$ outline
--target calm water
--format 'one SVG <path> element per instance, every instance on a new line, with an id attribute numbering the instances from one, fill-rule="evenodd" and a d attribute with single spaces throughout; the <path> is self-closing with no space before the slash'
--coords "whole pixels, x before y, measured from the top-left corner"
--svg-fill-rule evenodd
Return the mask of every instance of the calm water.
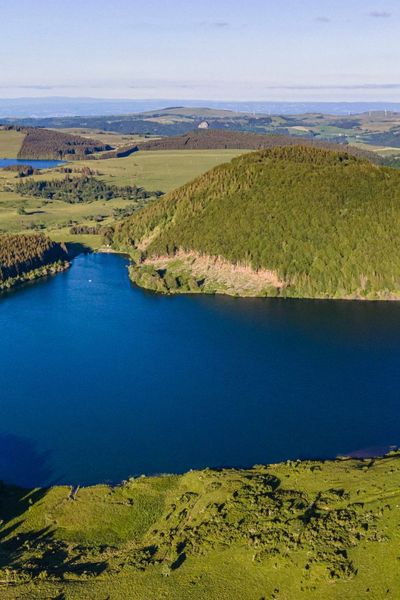
<path id="1" fill-rule="evenodd" d="M 0 158 L 0 168 L 17 165 L 29 165 L 37 169 L 46 169 L 55 167 L 65 163 L 65 161 L 51 160 L 44 160 L 14 159 Z"/>
<path id="2" fill-rule="evenodd" d="M 400 443 L 400 304 L 290 301 L 212 297 L 162 297 L 132 287 L 126 273 L 126 260 L 117 256 L 89 255 L 79 257 L 68 272 L 0 297 L 0 478 L 22 484 L 115 482 L 134 474 L 184 471 L 190 468 L 230 465 L 243 466 L 300 457 L 328 457 L 361 449 Z"/>

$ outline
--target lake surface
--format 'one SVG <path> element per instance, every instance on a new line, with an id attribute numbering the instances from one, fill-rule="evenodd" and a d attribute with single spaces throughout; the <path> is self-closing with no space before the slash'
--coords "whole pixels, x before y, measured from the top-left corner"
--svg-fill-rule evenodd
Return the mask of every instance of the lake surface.
<path id="1" fill-rule="evenodd" d="M 78 257 L 69 271 L 0 297 L 0 479 L 21 484 L 117 482 L 132 475 L 182 471 L 209 466 L 242 466 L 307 457 L 324 458 L 372 447 L 400 444 L 400 303 L 294 301 L 196 296 L 165 297 L 145 292 L 130 285 L 124 257 L 112 255 L 88 255 Z"/>
<path id="2" fill-rule="evenodd" d="M 0 158 L 0 169 L 6 167 L 17 165 L 29 165 L 36 169 L 47 169 L 55 167 L 65 163 L 65 161 L 53 160 L 40 160 L 18 159 Z"/>

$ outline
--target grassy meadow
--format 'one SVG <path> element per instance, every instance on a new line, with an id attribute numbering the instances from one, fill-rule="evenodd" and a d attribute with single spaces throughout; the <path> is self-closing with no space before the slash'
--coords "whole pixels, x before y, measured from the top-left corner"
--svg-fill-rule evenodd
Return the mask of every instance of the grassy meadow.
<path id="1" fill-rule="evenodd" d="M 80 161 L 79 166 L 87 166 L 100 172 L 100 178 L 110 183 L 122 186 L 134 183 L 147 189 L 168 192 L 181 186 L 214 167 L 244 153 L 244 150 L 197 150 L 193 151 L 151 151 L 135 153 L 128 157 L 95 161 Z"/>
<path id="2" fill-rule="evenodd" d="M 23 133 L 11 130 L 10 131 L 4 130 L 0 130 L 0 158 L 16 158 L 21 147 L 25 136 Z"/>
<path id="3" fill-rule="evenodd" d="M 60 132 L 97 140 L 105 145 L 107 144 L 114 147 L 118 147 L 138 143 L 150 139 L 158 139 L 157 136 L 145 136 L 133 134 L 124 134 L 96 129 L 78 128 L 59 128 L 54 130 Z"/>
<path id="4" fill-rule="evenodd" d="M 23 490 L 9 486 L 0 488 L 0 596 L 6 600 L 38 599 L 89 600 L 151 599 L 196 600 L 259 600 L 263 598 L 278 600 L 326 600 L 370 598 L 374 600 L 396 600 L 400 584 L 398 565 L 400 546 L 400 455 L 394 454 L 383 459 L 289 462 L 245 470 L 197 471 L 178 476 L 139 477 L 114 487 L 102 485 L 77 489 L 62 485 L 47 489 Z"/>
<path id="5" fill-rule="evenodd" d="M 106 225 L 114 221 L 113 210 L 124 208 L 129 204 L 128 200 L 118 199 L 71 204 L 57 200 L 49 202 L 41 198 L 23 197 L 14 192 L 15 187 L 21 180 L 16 173 L 0 169 L 0 232 L 6 233 L 25 232 L 35 230 L 45 231 L 55 241 L 75 241 L 97 249 L 102 243 L 101 236 L 83 234 L 71 235 L 69 231 L 71 226 L 77 224 L 90 226 L 96 224 L 96 219 L 103 218 L 102 224 Z M 137 153 L 126 158 L 101 160 L 75 161 L 70 165 L 75 171 L 87 167 L 95 171 L 95 176 L 109 184 L 118 186 L 135 185 L 150 190 L 170 191 L 184 184 L 218 164 L 229 161 L 244 151 L 227 150 L 215 151 L 178 152 L 174 151 Z M 13 131 L 0 131 L 0 157 L 16 157 L 24 135 Z M 55 170 L 45 170 L 30 177 L 29 181 L 61 179 L 66 175 Z M 113 143 L 126 143 L 127 139 L 135 136 L 116 136 L 118 140 Z M 109 143 L 113 134 L 105 134 L 104 143 Z M 88 131 L 86 135 L 90 136 L 93 132 Z M 80 130 L 75 133 L 83 134 Z"/>

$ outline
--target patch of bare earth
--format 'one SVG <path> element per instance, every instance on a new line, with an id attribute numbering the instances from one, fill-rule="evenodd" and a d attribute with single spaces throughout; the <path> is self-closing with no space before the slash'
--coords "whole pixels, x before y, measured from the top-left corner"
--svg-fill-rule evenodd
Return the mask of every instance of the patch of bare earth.
<path id="1" fill-rule="evenodd" d="M 136 248 L 140 251 L 145 251 L 149 245 L 157 236 L 159 231 L 159 227 L 156 227 L 150 235 L 144 238 L 138 243 L 137 242 Z"/>
<path id="2" fill-rule="evenodd" d="M 190 252 L 179 251 L 173 256 L 163 256 L 146 259 L 145 263 L 153 266 L 157 269 L 166 269 L 173 273 L 184 270 L 188 272 L 197 280 L 204 279 L 207 286 L 214 287 L 222 293 L 244 296 L 256 296 L 263 295 L 265 291 L 274 288 L 278 290 L 285 287 L 285 283 L 278 276 L 276 272 L 269 270 L 261 269 L 257 271 L 248 265 L 234 264 L 222 258 Z"/>

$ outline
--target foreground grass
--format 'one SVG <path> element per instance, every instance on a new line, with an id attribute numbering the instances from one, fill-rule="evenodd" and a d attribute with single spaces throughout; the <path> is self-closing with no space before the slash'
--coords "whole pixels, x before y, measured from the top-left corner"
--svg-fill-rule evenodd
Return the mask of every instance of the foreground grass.
<path id="1" fill-rule="evenodd" d="M 0 488 L 0 596 L 6 599 L 38 598 L 89 599 L 151 598 L 196 599 L 321 599 L 398 598 L 400 539 L 400 455 L 392 455 L 382 459 L 321 462 L 292 462 L 247 470 L 199 471 L 183 475 L 132 479 L 117 487 L 97 486 L 73 491 L 67 487 L 25 491 L 10 487 Z"/>

